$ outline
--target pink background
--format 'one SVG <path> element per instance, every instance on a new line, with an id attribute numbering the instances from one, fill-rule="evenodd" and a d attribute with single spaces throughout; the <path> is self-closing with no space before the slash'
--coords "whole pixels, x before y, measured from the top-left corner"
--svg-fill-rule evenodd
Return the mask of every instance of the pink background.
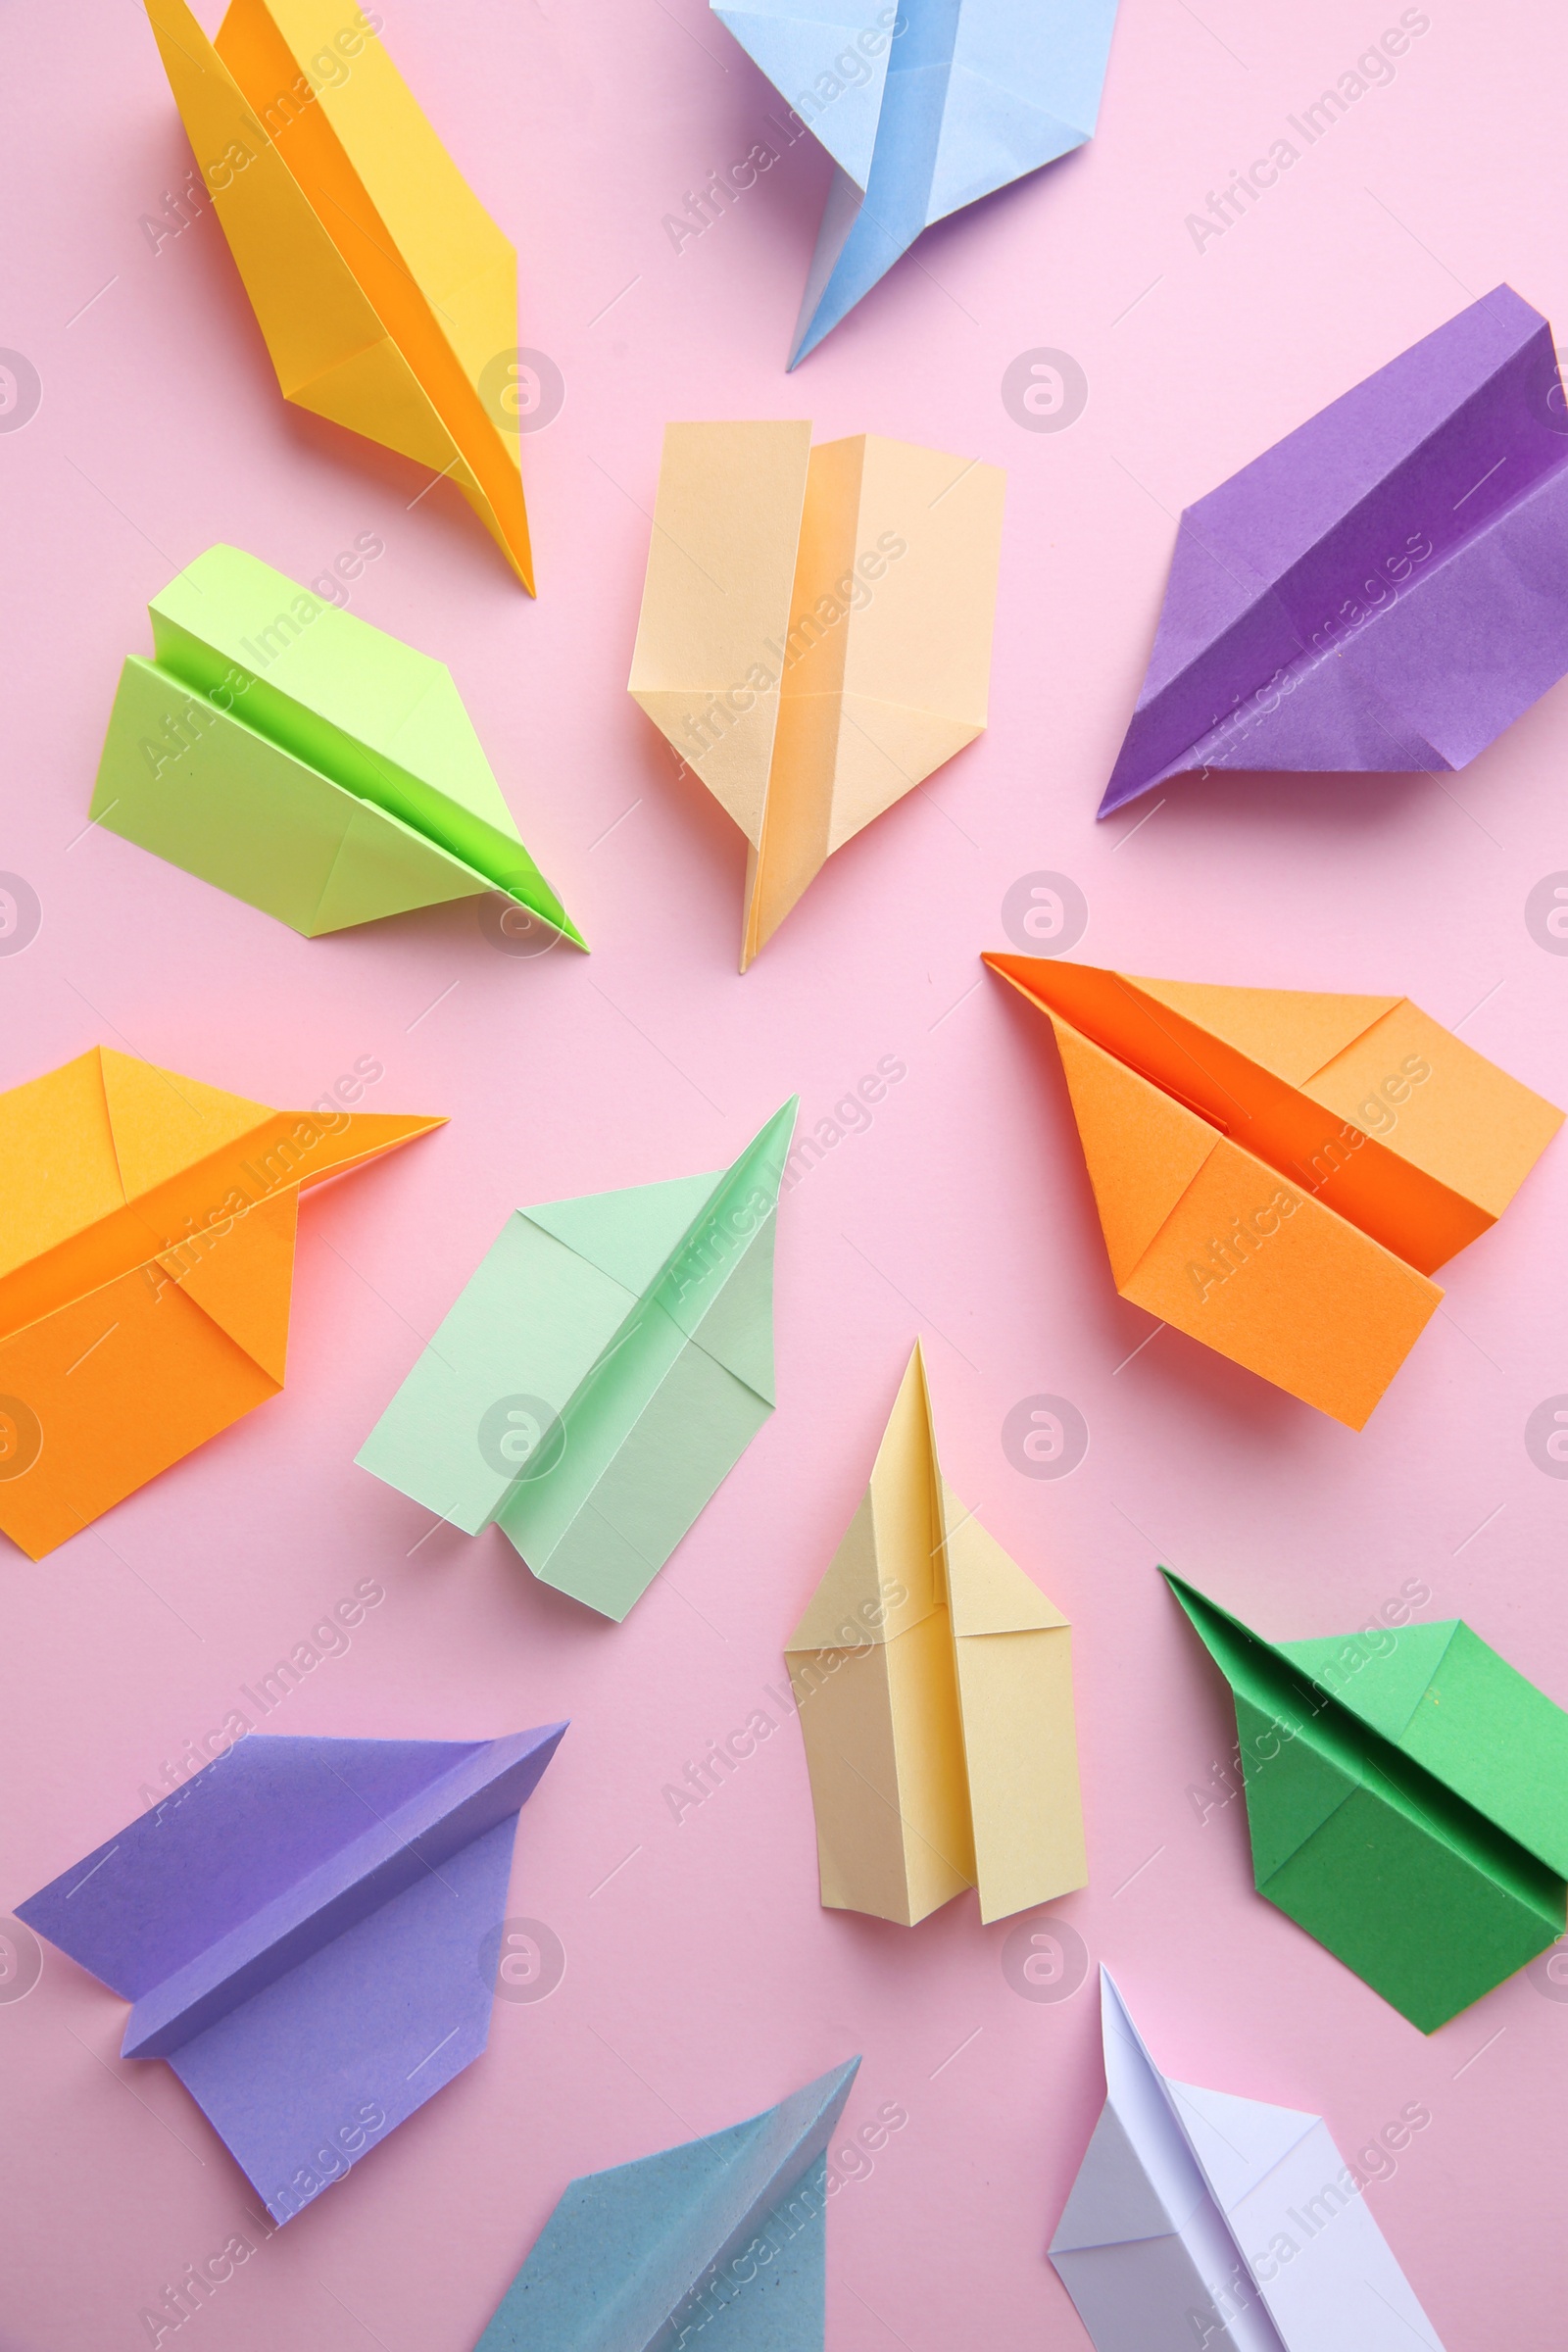
<path id="1" fill-rule="evenodd" d="M 1168 1332 L 1115 1298 L 1049 1033 L 976 964 L 1017 877 L 1064 869 L 1089 899 L 1084 956 L 1156 974 L 1291 987 L 1404 992 L 1542 1092 L 1568 1101 L 1567 970 L 1526 932 L 1526 893 L 1567 859 L 1562 687 L 1456 780 L 1191 781 L 1097 829 L 1092 816 L 1143 674 L 1179 507 L 1502 277 L 1568 326 L 1560 109 L 1568 27 L 1560 8 L 1432 0 L 1430 31 L 1244 219 L 1200 254 L 1183 221 L 1399 16 L 1381 0 L 1261 11 L 1239 0 L 1125 0 L 1094 145 L 930 237 L 791 380 L 781 372 L 827 172 L 808 141 L 679 255 L 661 218 L 759 136 L 773 94 L 699 0 L 388 0 L 387 44 L 464 171 L 521 250 L 522 336 L 561 366 L 565 409 L 523 452 L 542 597 L 529 604 L 464 505 L 410 466 L 284 406 L 215 220 L 152 251 L 141 225 L 190 161 L 146 24 L 124 5 L 6 13 L 3 161 L 10 280 L 0 333 L 40 370 L 42 409 L 0 446 L 10 515 L 6 866 L 40 894 L 42 933 L 0 970 L 0 1083 L 24 1081 L 101 1040 L 279 1104 L 305 1104 L 364 1054 L 386 1065 L 368 1106 L 451 1113 L 449 1128 L 304 1208 L 287 1392 L 40 1564 L 2 1561 L 0 1902 L 16 1902 L 137 1813 L 141 1791 L 368 1573 L 388 1597 L 270 1720 L 289 1733 L 476 1737 L 569 1714 L 574 1725 L 520 1826 L 511 1909 L 550 1923 L 568 1964 L 548 2001 L 497 2004 L 488 2055 L 223 2284 L 190 2330 L 232 2352 L 469 2347 L 567 2179 L 729 2124 L 862 2049 L 849 2126 L 894 2099 L 910 2119 L 830 2212 L 829 2343 L 843 2351 L 974 2352 L 1085 2342 L 1043 2253 L 1102 2097 L 1093 1984 L 1056 2004 L 1019 1998 L 968 1897 L 912 1932 L 818 1909 L 807 1771 L 793 1721 L 679 1823 L 662 1792 L 778 1682 L 783 1642 L 853 1511 L 912 1337 L 924 1332 L 948 1478 L 1073 1619 L 1093 1886 L 1054 1907 L 1115 1971 L 1157 2054 L 1176 2076 L 1321 2112 L 1348 2155 L 1416 2101 L 1432 2115 L 1369 2201 L 1451 2352 L 1530 2352 L 1562 2342 L 1568 2010 L 1524 1975 L 1427 2040 L 1250 1891 L 1242 1812 L 1193 1803 L 1233 1735 L 1225 1696 L 1152 1571 L 1163 1555 L 1281 1638 L 1348 1630 L 1413 1579 L 1568 1702 L 1562 1539 L 1568 1496 L 1525 1453 L 1526 1415 L 1568 1382 L 1560 1290 L 1568 1146 L 1555 1146 L 1500 1227 L 1451 1266 L 1446 1305 L 1360 1437 Z M 1004 465 L 1009 483 L 990 733 L 835 859 L 744 982 L 737 978 L 742 842 L 624 695 L 665 417 L 804 415 L 822 437 L 872 428 Z M 464 1541 L 352 1466 L 352 1453 L 512 1205 L 720 1165 L 792 1090 L 813 1125 L 886 1054 L 908 1074 L 783 1202 L 776 1296 L 781 1407 L 645 1600 L 618 1631 L 530 1581 L 500 1535 Z M 309 580 L 364 531 L 385 539 L 351 609 L 449 662 L 528 842 L 595 947 L 510 960 L 460 906 L 313 943 L 84 823 L 120 660 L 148 646 L 145 600 L 219 537 Z M 241 2227 L 248 2186 L 171 2073 L 119 2061 L 123 2004 L 52 1951 L 30 1995 L 0 2010 L 0 2331 L 28 2352 L 109 2352 L 149 2340 L 137 2312 Z M 1037 1391 L 1069 1396 L 1092 1432 L 1083 1465 L 1056 1484 L 1021 1477 L 1001 1447 L 1004 1414 Z M 1070 430 L 1025 432 L 999 398 L 1006 364 L 1042 344 L 1080 360 L 1091 400 Z"/>

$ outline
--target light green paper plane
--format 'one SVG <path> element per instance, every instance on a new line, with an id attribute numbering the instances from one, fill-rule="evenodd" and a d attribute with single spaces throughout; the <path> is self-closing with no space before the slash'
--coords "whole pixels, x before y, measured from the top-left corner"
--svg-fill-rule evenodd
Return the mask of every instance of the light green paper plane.
<path id="1" fill-rule="evenodd" d="M 626 1617 L 774 1407 L 772 1294 L 776 1204 L 798 1105 L 793 1100 L 772 1117 L 728 1170 L 514 1210 L 356 1457 L 359 1464 L 468 1534 L 498 1523 L 534 1575 L 614 1621 Z"/>
<path id="2" fill-rule="evenodd" d="M 501 891 L 577 946 L 586 945 L 522 842 L 446 666 L 322 600 L 242 551 L 219 544 L 195 560 L 150 605 L 155 660 L 126 659 L 114 705 L 89 814 L 96 822 L 312 937 L 438 903 Z"/>

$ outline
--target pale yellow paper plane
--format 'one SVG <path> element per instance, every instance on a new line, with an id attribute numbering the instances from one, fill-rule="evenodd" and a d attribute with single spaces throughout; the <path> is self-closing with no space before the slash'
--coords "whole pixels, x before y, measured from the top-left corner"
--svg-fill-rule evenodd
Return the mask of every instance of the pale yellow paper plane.
<path id="1" fill-rule="evenodd" d="M 915 1344 L 861 1505 L 789 1644 L 787 1659 L 806 1745 L 817 1830 L 822 1903 L 912 1925 L 972 1885 L 987 1923 L 1087 1885 L 1067 1621 L 953 1494 L 941 1476 L 921 1348 Z"/>
<path id="2" fill-rule="evenodd" d="M 172 93 L 286 398 L 449 477 L 473 507 L 531 594 L 533 577 L 515 427 L 507 412 L 508 363 L 517 358 L 515 251 L 473 195 L 384 50 L 369 18 L 350 0 L 233 0 L 213 43 L 182 0 L 144 0 Z"/>
<path id="3" fill-rule="evenodd" d="M 808 421 L 749 421 L 668 424 L 629 692 L 745 833 L 750 846 L 741 964 L 743 972 L 832 854 L 985 729 L 1004 476 L 997 467 L 867 434 L 811 447 Z"/>

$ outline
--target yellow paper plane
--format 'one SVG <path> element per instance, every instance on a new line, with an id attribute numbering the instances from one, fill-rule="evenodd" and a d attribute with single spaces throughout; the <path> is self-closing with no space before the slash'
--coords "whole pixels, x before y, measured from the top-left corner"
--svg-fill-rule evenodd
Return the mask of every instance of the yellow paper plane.
<path id="1" fill-rule="evenodd" d="M 750 843 L 741 962 L 743 972 L 832 854 L 985 729 L 1004 476 L 1000 468 L 868 434 L 811 447 L 808 421 L 668 424 L 629 692 L 736 822 Z"/>
<path id="2" fill-rule="evenodd" d="M 534 585 L 515 427 L 508 431 L 506 368 L 516 350 L 516 253 L 467 186 L 385 52 L 370 19 L 350 0 L 233 0 L 213 43 L 182 0 L 144 0 L 172 90 L 286 398 L 451 478 L 482 519 L 530 594 Z"/>
<path id="3" fill-rule="evenodd" d="M 984 959 L 1049 1017 L 1056 1039 L 1119 1295 L 1354 1429 L 1361 1428 L 1444 1295 L 1429 1275 L 1496 1221 L 1564 1115 L 1402 998 L 1232 987 L 1141 978 L 1054 958 L 989 956 Z"/>
<path id="4" fill-rule="evenodd" d="M 143 1484 L 283 1387 L 299 1192 L 395 1149 L 442 1120 L 346 1111 L 325 1101 L 308 1112 L 281 1112 L 108 1049 L 96 1048 L 44 1077 L 0 1094 L 0 1529 L 33 1559 L 43 1556 Z"/>
<path id="5" fill-rule="evenodd" d="M 983 1922 L 1004 1917 L 1087 1884 L 1072 1691 L 1069 1624 L 954 1494 L 941 1475 L 921 1348 L 915 1344 L 861 1505 L 788 1645 L 787 1659 L 806 1745 L 817 1830 L 821 1903 L 913 1925 L 970 1886 L 977 1888 Z"/>

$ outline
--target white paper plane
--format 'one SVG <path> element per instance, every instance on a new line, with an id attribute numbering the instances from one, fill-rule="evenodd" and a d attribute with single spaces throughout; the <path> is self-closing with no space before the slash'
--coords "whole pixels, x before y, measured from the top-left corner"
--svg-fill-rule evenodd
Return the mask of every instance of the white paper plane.
<path id="1" fill-rule="evenodd" d="M 1167 2081 L 1155 2067 L 1107 1970 L 1102 1970 L 1102 2018 L 1106 2097 L 1049 2252 L 1099 2352 L 1443 2352 L 1443 2346 L 1366 2205 L 1359 2182 L 1319 2116 Z"/>

